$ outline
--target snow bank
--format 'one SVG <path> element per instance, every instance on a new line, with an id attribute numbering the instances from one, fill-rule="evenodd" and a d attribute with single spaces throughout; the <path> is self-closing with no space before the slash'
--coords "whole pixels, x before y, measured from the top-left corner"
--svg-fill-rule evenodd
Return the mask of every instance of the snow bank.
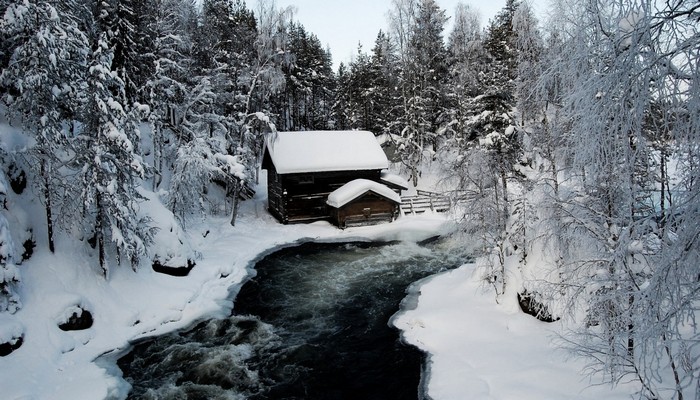
<path id="1" fill-rule="evenodd" d="M 24 327 L 11 315 L 7 313 L 0 313 L 0 343 L 10 343 L 14 341 L 18 338 L 22 336 L 24 331 Z"/>
<path id="2" fill-rule="evenodd" d="M 580 400 L 588 399 L 609 400 L 629 399 L 634 388 L 626 387 L 592 386 L 590 381 L 581 375 L 585 367 L 580 360 L 566 361 L 568 355 L 553 344 L 562 328 L 560 323 L 546 324 L 524 314 L 510 304 L 497 305 L 491 292 L 484 289 L 474 271 L 476 266 L 471 264 L 416 283 L 410 290 L 412 294 L 402 305 L 403 311 L 394 316 L 391 323 L 402 331 L 403 340 L 429 353 L 427 391 L 430 398 L 438 400 L 480 400 L 511 399 L 528 400 L 557 399 Z"/>

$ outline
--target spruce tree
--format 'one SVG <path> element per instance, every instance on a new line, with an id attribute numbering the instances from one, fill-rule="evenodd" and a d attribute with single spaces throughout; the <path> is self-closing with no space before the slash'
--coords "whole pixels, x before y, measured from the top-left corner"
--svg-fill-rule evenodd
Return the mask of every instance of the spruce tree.
<path id="1" fill-rule="evenodd" d="M 4 214 L 7 209 L 6 195 L 9 186 L 3 172 L 0 176 L 0 202 L 3 210 L 0 214 L 0 313 L 8 312 L 12 314 L 21 309 L 21 302 L 18 291 L 18 286 L 21 280 L 21 276 L 20 271 L 16 265 L 16 250 L 7 219 Z M 3 161 L 0 165 L 4 166 L 6 155 L 4 152 L 0 152 L 0 160 Z"/>
<path id="2" fill-rule="evenodd" d="M 46 2 L 27 2 L 15 2 L 6 10 L 6 18 L 0 20 L 0 35 L 12 45 L 12 53 L 7 66 L 0 74 L 0 84 L 4 89 L 3 99 L 8 106 L 10 117 L 19 122 L 27 133 L 37 142 L 26 154 L 29 158 L 27 164 L 33 168 L 33 175 L 39 177 L 35 182 L 43 198 L 46 214 L 48 247 L 54 252 L 54 207 L 59 207 L 63 199 L 60 194 L 65 190 L 65 181 L 60 171 L 61 166 L 71 155 L 71 145 L 65 122 L 75 118 L 77 113 L 76 94 L 82 91 L 80 83 L 83 79 L 85 59 L 84 55 L 89 47 L 86 36 L 79 30 L 68 4 L 57 8 Z"/>
<path id="3" fill-rule="evenodd" d="M 139 152 L 140 140 L 136 113 L 141 110 L 126 108 L 125 82 L 111 69 L 114 55 L 110 38 L 111 30 L 99 33 L 89 58 L 86 92 L 87 97 L 81 113 L 82 131 L 78 138 L 76 166 L 79 172 L 78 195 L 74 197 L 81 202 L 79 208 L 86 233 L 91 234 L 98 251 L 98 258 L 103 274 L 107 277 L 112 254 L 119 263 L 123 259 L 136 269 L 152 238 L 152 230 L 148 221 L 138 216 L 138 203 L 144 200 L 137 189 L 141 179 L 145 178 L 148 168 L 143 162 Z M 99 22 L 106 18 L 112 10 L 104 3 L 105 8 L 98 9 L 97 17 Z"/>
<path id="4" fill-rule="evenodd" d="M 400 148 L 404 163 L 409 170 L 414 184 L 417 184 L 424 151 L 434 152 L 440 140 L 441 125 L 444 124 L 446 100 L 444 96 L 444 88 L 447 77 L 447 55 L 442 36 L 447 17 L 434 0 L 422 0 L 416 4 L 415 8 L 400 4 L 396 11 L 398 15 L 412 16 L 411 21 L 394 20 L 402 29 L 398 34 L 399 46 L 404 48 L 405 53 L 402 58 L 398 76 L 401 89 L 402 112 L 399 119 L 397 129 L 402 137 Z M 402 38 L 401 33 L 409 34 Z M 414 11 L 405 15 L 410 9 Z"/>

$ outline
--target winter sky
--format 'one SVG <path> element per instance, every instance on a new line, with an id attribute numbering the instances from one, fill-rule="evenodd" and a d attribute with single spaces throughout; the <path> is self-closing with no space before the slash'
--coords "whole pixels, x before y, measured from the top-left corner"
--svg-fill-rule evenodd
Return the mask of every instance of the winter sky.
<path id="1" fill-rule="evenodd" d="M 309 31 L 315 34 L 324 46 L 330 46 L 335 70 L 342 61 L 347 64 L 357 52 L 358 45 L 361 41 L 364 52 L 370 52 L 380 29 L 386 31 L 388 26 L 387 15 L 392 3 L 390 0 L 277 0 L 278 7 L 295 6 L 295 20 L 299 22 Z M 506 0 L 436 0 L 440 7 L 446 11 L 449 18 L 453 15 L 458 3 L 462 2 L 479 10 L 482 18 L 482 26 L 486 26 L 489 19 L 505 6 Z M 547 0 L 531 0 L 533 6 L 539 16 L 546 10 Z M 446 37 L 451 30 L 451 18 L 445 30 Z"/>

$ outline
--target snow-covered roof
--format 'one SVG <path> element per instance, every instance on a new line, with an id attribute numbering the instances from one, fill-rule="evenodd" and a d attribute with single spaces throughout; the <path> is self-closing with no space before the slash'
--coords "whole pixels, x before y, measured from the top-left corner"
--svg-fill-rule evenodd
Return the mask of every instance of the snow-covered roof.
<path id="1" fill-rule="evenodd" d="M 389 172 L 390 171 L 382 171 L 381 174 L 380 180 L 384 183 L 390 184 L 395 186 L 403 190 L 408 190 L 409 184 L 407 180 L 400 176 Z"/>
<path id="2" fill-rule="evenodd" d="M 395 202 L 396 203 L 400 203 L 401 199 L 398 194 L 386 186 L 377 182 L 365 179 L 356 179 L 346 184 L 334 191 L 330 193 L 327 200 L 327 204 L 333 207 L 338 208 L 342 207 L 357 198 L 370 191 Z"/>
<path id="3" fill-rule="evenodd" d="M 278 173 L 283 174 L 294 173 L 384 169 L 388 167 L 388 159 L 372 133 L 367 131 L 306 131 L 304 132 L 278 132 L 267 137 L 266 144 L 266 149 Z"/>

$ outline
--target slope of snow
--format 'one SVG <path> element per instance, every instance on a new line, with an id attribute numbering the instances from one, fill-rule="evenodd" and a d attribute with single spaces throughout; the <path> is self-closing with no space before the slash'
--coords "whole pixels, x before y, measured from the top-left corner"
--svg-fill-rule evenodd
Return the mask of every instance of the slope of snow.
<path id="1" fill-rule="evenodd" d="M 605 385 L 597 385 L 583 374 L 585 363 L 579 359 L 568 359 L 566 352 L 556 347 L 557 336 L 563 329 L 561 322 L 547 324 L 521 312 L 516 301 L 504 301 L 501 305 L 496 304 L 492 289 L 484 288 L 472 263 L 416 283 L 409 290 L 410 294 L 404 302 L 404 310 L 393 317 L 391 323 L 402 331 L 403 340 L 429 353 L 427 388 L 429 397 L 436 400 L 507 400 L 511 399 L 528 400 L 557 399 L 580 400 L 588 399 L 607 400 L 630 399 L 630 394 L 637 389 L 631 385 L 623 385 L 615 388 Z"/>

